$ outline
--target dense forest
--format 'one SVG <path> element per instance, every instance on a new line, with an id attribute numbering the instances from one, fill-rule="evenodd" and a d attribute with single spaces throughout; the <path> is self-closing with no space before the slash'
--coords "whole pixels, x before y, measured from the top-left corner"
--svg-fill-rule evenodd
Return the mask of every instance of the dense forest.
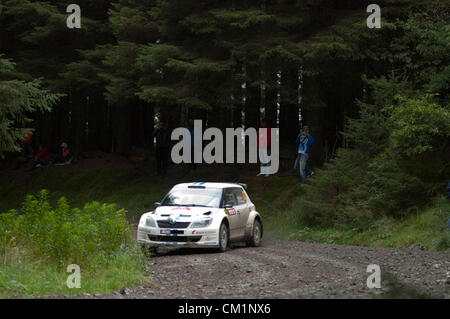
<path id="1" fill-rule="evenodd" d="M 153 128 L 158 120 L 166 121 L 170 129 L 185 125 L 189 118 L 202 119 L 208 127 L 258 127 L 262 119 L 268 119 L 273 127 L 280 127 L 280 147 L 291 147 L 302 125 L 310 126 L 316 142 L 312 150 L 312 162 L 323 167 L 307 191 L 312 202 L 302 201 L 305 222 L 322 224 L 367 221 L 382 213 L 403 214 L 411 207 L 422 204 L 443 189 L 450 175 L 450 109 L 449 105 L 450 63 L 450 1 L 384 0 L 377 3 L 381 8 L 382 28 L 368 28 L 366 7 L 372 2 L 356 0 L 227 0 L 78 0 L 82 15 L 81 29 L 66 28 L 68 1 L 1 0 L 0 8 L 0 152 L 4 155 L 17 148 L 20 127 L 34 127 L 36 140 L 56 151 L 61 141 L 67 141 L 78 155 L 91 150 L 127 154 L 133 146 L 151 149 Z"/>

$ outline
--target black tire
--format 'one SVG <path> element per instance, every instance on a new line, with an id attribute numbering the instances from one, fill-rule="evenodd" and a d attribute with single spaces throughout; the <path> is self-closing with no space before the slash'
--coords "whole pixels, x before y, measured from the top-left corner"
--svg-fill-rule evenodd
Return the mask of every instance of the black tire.
<path id="1" fill-rule="evenodd" d="M 258 247 L 261 245 L 262 231 L 262 225 L 260 221 L 256 219 L 254 222 L 251 235 L 247 240 L 247 246 L 252 247 Z"/>
<path id="2" fill-rule="evenodd" d="M 229 244 L 229 231 L 228 226 L 224 223 L 222 223 L 219 230 L 219 248 L 217 248 L 217 251 L 221 253 L 225 252 L 228 248 Z"/>

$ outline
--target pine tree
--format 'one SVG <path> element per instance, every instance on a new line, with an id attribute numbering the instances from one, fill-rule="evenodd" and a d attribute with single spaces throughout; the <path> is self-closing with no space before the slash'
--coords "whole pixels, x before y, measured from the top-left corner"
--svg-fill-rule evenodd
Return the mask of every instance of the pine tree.
<path id="1" fill-rule="evenodd" d="M 62 96 L 61 94 L 52 94 L 47 91 L 42 89 L 40 80 L 34 80 L 28 82 L 16 79 L 14 75 L 15 69 L 14 63 L 0 55 L 0 150 L 0 157 L 4 157 L 6 152 L 16 152 L 20 151 L 20 142 L 23 138 L 24 131 L 22 128 L 27 126 L 31 120 L 30 115 L 38 111 L 47 112 L 51 111 L 52 106 L 56 104 Z"/>

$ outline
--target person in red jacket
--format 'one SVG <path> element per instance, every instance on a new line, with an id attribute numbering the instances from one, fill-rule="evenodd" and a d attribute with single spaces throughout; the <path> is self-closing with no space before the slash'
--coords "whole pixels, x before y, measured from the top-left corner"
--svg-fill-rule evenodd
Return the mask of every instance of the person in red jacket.
<path id="1" fill-rule="evenodd" d="M 73 158 L 72 152 L 67 143 L 63 142 L 61 145 L 61 154 L 57 155 L 54 161 L 56 164 L 57 165 L 67 165 L 71 163 Z"/>
<path id="2" fill-rule="evenodd" d="M 257 176 L 265 175 L 265 177 L 269 176 L 268 172 L 269 172 L 270 163 L 271 147 L 271 129 L 268 125 L 268 123 L 265 119 L 261 122 L 261 126 L 258 131 L 257 140 L 258 153 L 260 157 L 261 166 L 260 167 L 260 172 Z M 263 127 L 267 130 L 262 130 Z"/>
<path id="3" fill-rule="evenodd" d="M 45 166 L 49 164 L 51 160 L 47 148 L 42 146 L 43 145 L 39 145 L 37 153 L 34 154 L 31 162 L 30 169 L 36 168 L 41 166 Z"/>

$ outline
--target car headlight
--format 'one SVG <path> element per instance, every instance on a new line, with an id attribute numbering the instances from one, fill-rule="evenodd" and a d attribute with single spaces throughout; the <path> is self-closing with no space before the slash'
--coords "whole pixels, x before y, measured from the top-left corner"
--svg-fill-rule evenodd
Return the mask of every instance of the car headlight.
<path id="1" fill-rule="evenodd" d="M 212 218 L 206 218 L 208 219 L 204 219 L 198 220 L 192 223 L 191 228 L 200 228 L 209 226 L 212 222 Z"/>
<path id="2" fill-rule="evenodd" d="M 146 219 L 146 223 L 145 221 L 146 226 L 151 227 L 156 227 L 156 225 L 155 221 L 152 217 L 148 216 Z"/>

